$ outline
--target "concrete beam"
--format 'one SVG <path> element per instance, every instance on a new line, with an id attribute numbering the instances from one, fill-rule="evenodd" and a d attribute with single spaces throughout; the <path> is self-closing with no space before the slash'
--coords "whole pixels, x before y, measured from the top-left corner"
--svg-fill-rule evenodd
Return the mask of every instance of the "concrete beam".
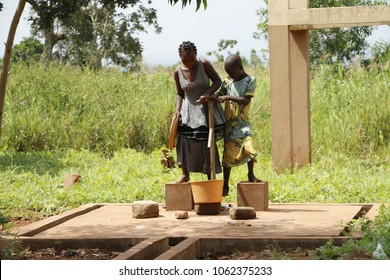
<path id="1" fill-rule="evenodd" d="M 278 171 L 290 169 L 297 165 L 301 166 L 311 162 L 310 99 L 309 62 L 309 36 L 308 29 L 316 29 L 390 24 L 390 6 L 372 6 L 325 8 L 309 9 L 308 0 L 274 0 L 269 2 L 269 32 L 270 66 L 271 116 L 272 157 L 274 165 Z"/>
<path id="2" fill-rule="evenodd" d="M 195 237 L 194 238 L 190 238 L 186 239 L 175 246 L 172 247 L 167 251 L 154 259 L 157 260 L 189 260 L 198 259 L 200 255 L 200 239 Z"/>
<path id="3" fill-rule="evenodd" d="M 313 8 L 309 9 L 303 8 L 297 9 L 291 8 L 288 10 L 282 10 L 276 13 L 270 13 L 269 24 L 271 26 L 288 25 L 292 30 L 313 29 L 336 28 L 359 26 L 386 25 L 390 24 L 390 5 L 384 5 L 382 6 L 364 6 L 344 7 L 322 8 Z"/>
<path id="4" fill-rule="evenodd" d="M 169 250 L 169 237 L 152 237 L 141 242 L 131 248 L 125 252 L 117 256 L 114 260 L 152 260 L 163 253 Z"/>

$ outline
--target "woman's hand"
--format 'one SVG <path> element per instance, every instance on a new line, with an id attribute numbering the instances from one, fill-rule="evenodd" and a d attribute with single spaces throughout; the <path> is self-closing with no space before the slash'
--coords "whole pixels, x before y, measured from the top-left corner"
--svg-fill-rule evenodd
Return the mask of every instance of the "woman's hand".
<path id="1" fill-rule="evenodd" d="M 181 112 L 177 111 L 172 115 L 172 118 L 179 118 L 180 113 Z"/>
<path id="2" fill-rule="evenodd" d="M 196 101 L 201 104 L 206 104 L 208 101 L 208 96 L 202 95 L 203 96 L 199 96 L 201 97 Z"/>

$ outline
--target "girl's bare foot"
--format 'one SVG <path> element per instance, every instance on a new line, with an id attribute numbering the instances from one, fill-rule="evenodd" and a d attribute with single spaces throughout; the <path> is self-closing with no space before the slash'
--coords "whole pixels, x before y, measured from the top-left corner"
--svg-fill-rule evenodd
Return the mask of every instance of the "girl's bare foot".
<path id="1" fill-rule="evenodd" d="M 182 183 L 189 182 L 190 178 L 189 175 L 184 175 L 184 174 L 180 176 L 176 181 L 176 183 Z"/>
<path id="2" fill-rule="evenodd" d="M 229 185 L 224 184 L 223 188 L 223 192 L 222 196 L 228 196 L 229 194 Z"/>
<path id="3" fill-rule="evenodd" d="M 255 177 L 254 173 L 253 175 L 248 175 L 248 180 L 249 182 L 258 183 L 265 182 Z"/>

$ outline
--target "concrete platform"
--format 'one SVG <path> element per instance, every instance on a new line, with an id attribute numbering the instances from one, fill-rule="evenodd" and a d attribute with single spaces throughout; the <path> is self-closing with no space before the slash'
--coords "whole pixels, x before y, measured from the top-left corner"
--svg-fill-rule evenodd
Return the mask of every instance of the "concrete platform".
<path id="1" fill-rule="evenodd" d="M 132 209 L 131 204 L 88 204 L 56 216 L 30 224 L 17 230 L 22 242 L 31 247 L 39 247 L 62 244 L 62 246 L 103 246 L 109 243 L 115 247 L 127 247 L 134 251 L 137 247 L 144 248 L 153 248 L 153 259 L 164 253 L 170 257 L 180 255 L 195 256 L 206 250 L 219 248 L 221 250 L 246 250 L 264 246 L 274 243 L 283 246 L 320 246 L 330 239 L 342 242 L 349 237 L 343 237 L 343 230 L 351 220 L 361 217 L 364 212 L 371 218 L 375 217 L 379 208 L 377 204 L 270 204 L 268 211 L 257 211 L 257 218 L 250 220 L 231 220 L 227 211 L 221 211 L 219 215 L 206 216 L 197 214 L 193 211 L 189 211 L 189 218 L 184 220 L 175 219 L 175 211 L 167 211 L 160 205 L 160 217 L 147 219 L 132 219 Z M 182 241 L 191 252 L 182 253 L 173 254 L 166 253 Z M 127 252 L 125 259 L 132 259 Z M 137 254 L 144 259 L 146 254 Z M 156 246 L 162 250 L 156 253 Z"/>

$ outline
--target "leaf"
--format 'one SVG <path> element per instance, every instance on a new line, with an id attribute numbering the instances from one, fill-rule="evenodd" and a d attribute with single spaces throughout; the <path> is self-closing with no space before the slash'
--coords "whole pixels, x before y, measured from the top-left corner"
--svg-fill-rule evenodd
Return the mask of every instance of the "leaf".
<path id="1" fill-rule="evenodd" d="M 207 9 L 207 0 L 203 0 L 204 11 L 205 10 Z"/>

